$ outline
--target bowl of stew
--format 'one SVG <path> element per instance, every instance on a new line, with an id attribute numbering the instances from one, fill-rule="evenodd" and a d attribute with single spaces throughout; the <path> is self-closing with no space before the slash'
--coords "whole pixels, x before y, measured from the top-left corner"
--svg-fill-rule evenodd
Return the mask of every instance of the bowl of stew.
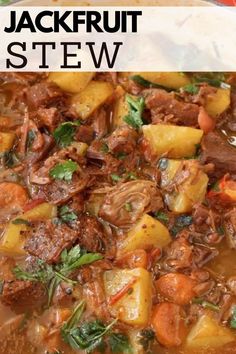
<path id="1" fill-rule="evenodd" d="M 38 73 L 6 73 L 0 73 L 0 354 L 33 354 L 118 353 L 201 354 L 236 353 L 236 267 L 235 263 L 236 233 L 236 80 L 234 73 L 131 72 L 127 73 L 82 73 L 78 72 Z M 19 4 L 29 5 L 33 2 L 24 1 Z"/>

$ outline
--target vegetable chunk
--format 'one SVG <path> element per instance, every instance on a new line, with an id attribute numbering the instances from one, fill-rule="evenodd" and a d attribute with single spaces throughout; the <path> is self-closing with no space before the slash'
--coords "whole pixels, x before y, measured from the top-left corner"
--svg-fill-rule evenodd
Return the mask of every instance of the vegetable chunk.
<path id="1" fill-rule="evenodd" d="M 170 210 L 179 213 L 191 212 L 192 208 L 195 203 L 203 201 L 206 193 L 208 182 L 208 177 L 201 169 L 197 161 L 195 160 L 185 160 L 181 161 L 175 160 L 168 160 L 167 167 L 162 173 L 161 187 L 168 191 L 165 195 L 166 202 Z"/>
<path id="2" fill-rule="evenodd" d="M 72 96 L 72 103 L 79 117 L 83 120 L 87 119 L 88 117 L 112 95 L 113 91 L 113 87 L 110 83 L 106 82 L 98 81 L 91 81 L 84 90 L 82 90 L 79 94 Z"/>
<path id="3" fill-rule="evenodd" d="M 2 153 L 8 151 L 12 148 L 14 142 L 15 136 L 15 134 L 10 132 L 4 133 L 6 132 L 0 132 L 0 153 Z"/>
<path id="4" fill-rule="evenodd" d="M 228 89 L 218 88 L 216 92 L 210 95 L 208 95 L 207 100 L 205 107 L 206 110 L 208 114 L 209 114 L 213 117 L 215 117 L 219 115 L 225 111 L 229 106 L 230 104 L 230 89 Z"/>
<path id="5" fill-rule="evenodd" d="M 173 347 L 181 345 L 187 333 L 187 331 L 184 319 L 184 312 L 180 306 L 176 304 L 164 302 L 157 305 L 154 311 L 151 323 L 156 334 L 158 341 L 163 345 L 167 347 Z"/>
<path id="6" fill-rule="evenodd" d="M 131 77 L 137 75 L 150 82 L 151 83 L 159 85 L 167 88 L 174 89 L 178 89 L 182 87 L 183 86 L 190 84 L 190 80 L 188 76 L 185 74 L 177 72 L 134 72 L 136 73 L 131 73 Z"/>
<path id="7" fill-rule="evenodd" d="M 56 206 L 51 205 L 47 203 L 43 203 L 17 217 L 16 219 L 11 221 L 6 228 L 0 243 L 0 252 L 5 254 L 16 255 L 20 255 L 25 254 L 24 248 L 25 240 L 22 234 L 25 230 L 26 232 L 29 227 L 29 221 L 44 220 L 50 219 L 56 216 L 57 209 Z"/>
<path id="8" fill-rule="evenodd" d="M 194 326 L 191 330 L 187 338 L 186 343 L 186 347 L 190 349 L 205 347 L 215 348 L 222 347 L 227 344 L 235 340 L 235 337 L 230 330 L 220 325 L 212 318 L 208 315 L 203 315 Z"/>
<path id="9" fill-rule="evenodd" d="M 188 127 L 169 125 L 160 125 L 149 125 L 143 126 L 143 133 L 145 138 L 149 144 L 152 151 L 154 155 L 161 156 L 167 153 L 168 158 L 177 158 L 190 157 L 195 155 L 196 151 L 196 147 L 200 142 L 203 135 L 203 130 Z"/>
<path id="10" fill-rule="evenodd" d="M 118 317 L 121 321 L 131 325 L 144 326 L 148 323 L 151 305 L 152 288 L 151 277 L 149 272 L 141 268 L 136 268 L 131 270 L 126 269 L 122 270 L 116 270 L 106 271 L 104 275 L 104 284 L 110 311 L 113 316 Z"/>
<path id="11" fill-rule="evenodd" d="M 94 73 L 90 72 L 51 72 L 49 75 L 48 80 L 53 82 L 58 85 L 61 89 L 66 91 L 70 93 L 78 93 L 84 89 L 92 79 L 94 75 Z"/>
<path id="12" fill-rule="evenodd" d="M 128 233 L 126 238 L 122 244 L 121 243 L 120 251 L 123 253 L 136 250 L 137 249 L 143 249 L 147 250 L 153 248 L 160 248 L 166 246 L 171 240 L 171 238 L 168 229 L 160 222 L 147 214 L 145 214 L 138 222 Z"/>

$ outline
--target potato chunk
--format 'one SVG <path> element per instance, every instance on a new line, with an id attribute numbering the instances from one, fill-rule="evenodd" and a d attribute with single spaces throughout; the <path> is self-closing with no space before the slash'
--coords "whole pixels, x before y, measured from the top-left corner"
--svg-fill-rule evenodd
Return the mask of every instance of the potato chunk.
<path id="1" fill-rule="evenodd" d="M 166 192 L 165 197 L 166 202 L 170 210 L 179 213 L 191 212 L 192 207 L 195 203 L 203 201 L 206 193 L 208 182 L 208 177 L 201 169 L 197 161 L 195 160 L 185 160 L 181 161 L 177 160 L 168 160 L 166 169 L 162 173 L 161 187 L 165 189 L 168 188 L 168 192 Z M 171 191 L 170 186 L 173 186 Z"/>
<path id="2" fill-rule="evenodd" d="M 22 234 L 25 231 L 30 227 L 22 222 L 20 224 L 20 220 L 32 221 L 39 220 L 43 220 L 50 219 L 56 216 L 57 210 L 56 206 L 51 205 L 47 203 L 43 203 L 17 217 L 15 220 L 19 219 L 19 224 L 14 224 L 14 220 L 10 222 L 6 228 L 1 240 L 0 247 L 0 252 L 14 256 L 21 255 L 25 254 L 24 247 L 25 240 Z"/>
<path id="3" fill-rule="evenodd" d="M 224 327 L 219 324 L 212 318 L 206 314 L 200 317 L 198 321 L 193 327 L 188 335 L 186 342 L 186 347 L 190 349 L 195 349 L 203 347 L 215 348 L 223 346 L 230 342 L 234 341 L 236 339 L 230 330 Z"/>
<path id="4" fill-rule="evenodd" d="M 127 103 L 126 100 L 126 95 L 124 94 L 116 100 L 114 108 L 113 123 L 113 125 L 114 129 L 119 126 L 128 124 L 122 119 L 128 114 L 129 111 L 129 108 Z M 134 96 L 129 95 L 132 97 Z"/>
<path id="5" fill-rule="evenodd" d="M 49 75 L 48 80 L 58 85 L 61 89 L 66 91 L 70 93 L 78 93 L 83 90 L 92 79 L 94 75 L 94 73 L 90 72 L 51 72 Z"/>
<path id="6" fill-rule="evenodd" d="M 199 144 L 203 135 L 203 131 L 199 129 L 188 127 L 169 125 L 153 125 L 149 125 L 143 126 L 143 133 L 145 138 L 149 144 L 154 155 L 161 156 L 167 153 L 168 157 L 173 158 L 178 158 L 189 157 L 193 156 L 196 152 L 196 145 Z"/>
<path id="7" fill-rule="evenodd" d="M 131 270 L 127 269 L 106 271 L 104 274 L 104 284 L 108 302 L 110 303 L 109 308 L 111 313 L 114 317 L 118 317 L 120 321 L 124 322 L 130 325 L 139 326 L 143 326 L 147 325 L 149 318 L 151 306 L 152 289 L 151 276 L 149 272 L 141 268 L 136 268 Z M 109 301 L 119 294 L 129 284 L 131 284 L 129 288 L 116 302 Z"/>
<path id="8" fill-rule="evenodd" d="M 13 145 L 15 137 L 15 134 L 11 132 L 0 132 L 0 153 L 3 153 L 11 149 Z"/>
<path id="9" fill-rule="evenodd" d="M 174 89 L 178 89 L 183 86 L 190 84 L 190 80 L 188 76 L 186 74 L 178 72 L 134 72 L 136 73 L 131 73 L 130 76 L 138 75 L 140 76 L 144 79 L 151 82 L 165 87 L 168 88 Z"/>
<path id="10" fill-rule="evenodd" d="M 205 107 L 207 113 L 213 117 L 215 117 L 221 114 L 222 113 L 229 107 L 230 103 L 230 89 L 228 89 L 218 88 L 216 92 L 210 95 L 208 95 L 207 100 Z"/>
<path id="11" fill-rule="evenodd" d="M 143 249 L 160 248 L 166 246 L 171 240 L 171 238 L 168 229 L 160 222 L 147 214 L 145 214 L 138 222 L 128 233 L 126 238 L 123 242 L 120 247 L 120 252 L 123 253 L 136 250 L 137 249 Z"/>
<path id="12" fill-rule="evenodd" d="M 77 94 L 72 97 L 72 104 L 76 111 L 80 119 L 85 120 L 111 96 L 113 92 L 113 87 L 110 83 L 106 82 L 98 81 L 91 81 L 84 90 Z"/>

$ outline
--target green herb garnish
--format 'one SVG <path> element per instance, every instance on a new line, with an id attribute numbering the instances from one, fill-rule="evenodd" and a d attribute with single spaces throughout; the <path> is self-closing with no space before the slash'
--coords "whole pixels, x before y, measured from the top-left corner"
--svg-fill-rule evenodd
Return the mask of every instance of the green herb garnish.
<path id="1" fill-rule="evenodd" d="M 130 173 L 127 173 L 126 178 L 130 180 L 137 180 L 138 178 L 136 174 L 132 172 L 128 172 Z"/>
<path id="2" fill-rule="evenodd" d="M 236 329 L 236 306 L 234 306 L 233 309 L 231 318 L 230 323 L 230 327 L 234 329 Z"/>
<path id="3" fill-rule="evenodd" d="M 54 130 L 53 135 L 55 139 L 57 144 L 61 147 L 65 147 L 71 144 L 74 139 L 75 134 L 76 130 L 76 127 L 80 126 L 80 121 L 76 120 L 78 121 L 70 122 L 65 122 L 63 123 Z"/>
<path id="4" fill-rule="evenodd" d="M 29 149 L 32 145 L 37 135 L 36 136 L 36 131 L 33 129 L 32 129 L 28 131 L 26 143 L 27 149 Z"/>
<path id="5" fill-rule="evenodd" d="M 103 143 L 100 149 L 100 151 L 104 153 L 108 153 L 109 152 L 109 148 L 107 144 L 105 143 Z"/>
<path id="6" fill-rule="evenodd" d="M 61 334 L 64 341 L 68 344 L 75 350 L 83 350 L 87 353 L 91 353 L 96 349 L 98 350 L 106 346 L 106 339 L 110 347 L 112 353 L 132 353 L 128 338 L 127 336 L 121 333 L 114 332 L 110 331 L 117 321 L 116 319 L 106 326 L 102 321 L 98 320 L 84 322 L 79 325 L 81 318 L 85 309 L 85 303 L 82 301 L 75 309 L 72 315 L 69 319 L 63 326 L 61 330 Z"/>
<path id="7" fill-rule="evenodd" d="M 194 298 L 192 301 L 192 303 L 196 304 L 200 304 L 201 306 L 205 308 L 213 311 L 218 312 L 220 308 L 216 305 L 203 299 L 199 298 Z"/>
<path id="8" fill-rule="evenodd" d="M 115 174 L 112 174 L 110 175 L 112 180 L 112 181 L 117 182 L 118 182 L 122 179 L 121 178 L 119 175 Z"/>
<path id="9" fill-rule="evenodd" d="M 74 270 L 84 265 L 92 263 L 103 258 L 100 254 L 96 253 L 87 253 L 87 251 L 81 249 L 79 245 L 77 245 L 68 251 L 65 249 L 61 254 L 60 263 L 52 266 L 47 264 L 41 260 L 38 260 L 36 268 L 29 272 L 24 270 L 18 266 L 13 269 L 13 272 L 17 279 L 23 280 L 38 281 L 44 283 L 48 291 L 48 305 L 50 305 L 55 290 L 62 280 L 73 285 L 73 284 L 77 283 L 68 277 Z"/>
<path id="10" fill-rule="evenodd" d="M 192 224 L 192 216 L 186 215 L 182 215 L 178 217 L 177 217 L 175 221 L 175 223 L 171 230 L 171 232 L 174 236 L 183 229 L 188 226 Z"/>
<path id="11" fill-rule="evenodd" d="M 124 160 L 127 156 L 127 154 L 123 152 L 121 152 L 117 154 L 116 157 L 116 158 L 120 160 Z"/>
<path id="12" fill-rule="evenodd" d="M 66 205 L 61 207 L 60 206 L 58 213 L 58 215 L 61 221 L 67 223 L 65 222 L 70 222 L 74 221 L 78 219 L 77 215 L 67 206 Z"/>
<path id="13" fill-rule="evenodd" d="M 141 331 L 139 335 L 140 338 L 139 341 L 145 351 L 146 353 L 150 347 L 150 345 L 155 339 L 155 332 L 151 329 L 145 329 Z"/>
<path id="14" fill-rule="evenodd" d="M 144 99 L 143 97 L 132 98 L 130 95 L 126 95 L 126 101 L 129 107 L 129 114 L 122 119 L 129 125 L 136 129 L 140 128 L 143 125 L 142 116 L 145 104 Z"/>
<path id="15" fill-rule="evenodd" d="M 130 202 L 126 202 L 128 203 L 125 203 L 124 207 L 126 211 L 131 212 L 133 209 L 132 204 Z"/>
<path id="16" fill-rule="evenodd" d="M 183 91 L 194 95 L 195 93 L 196 95 L 199 91 L 199 86 L 197 86 L 197 85 L 193 83 L 194 84 L 189 84 L 183 87 L 182 86 Z"/>
<path id="17" fill-rule="evenodd" d="M 154 213 L 155 218 L 164 223 L 165 224 L 167 224 L 169 220 L 169 219 L 168 215 L 164 212 L 160 211 Z"/>
<path id="18" fill-rule="evenodd" d="M 77 171 L 78 167 L 77 163 L 73 162 L 72 160 L 68 160 L 68 161 L 61 163 L 56 164 L 50 171 L 49 173 L 50 177 L 54 178 L 55 179 L 63 180 L 67 181 L 67 182 L 72 180 L 73 173 L 76 171 Z"/>
<path id="19" fill-rule="evenodd" d="M 3 158 L 3 163 L 6 167 L 11 168 L 18 164 L 19 162 L 19 160 L 17 156 L 14 151 L 6 151 L 5 153 L 4 151 Z"/>
<path id="20" fill-rule="evenodd" d="M 30 222 L 27 220 L 21 218 L 17 218 L 17 219 L 12 220 L 12 224 L 19 225 L 21 224 L 24 225 L 30 226 Z"/>

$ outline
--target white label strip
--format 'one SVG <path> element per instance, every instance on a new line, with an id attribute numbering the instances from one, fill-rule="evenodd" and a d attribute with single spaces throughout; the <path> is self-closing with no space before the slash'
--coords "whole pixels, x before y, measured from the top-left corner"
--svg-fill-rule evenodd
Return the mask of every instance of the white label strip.
<path id="1" fill-rule="evenodd" d="M 236 71 L 236 9 L 232 7 L 92 7 L 32 7 L 28 8 L 5 7 L 0 9 L 0 71 L 144 71 Z"/>

